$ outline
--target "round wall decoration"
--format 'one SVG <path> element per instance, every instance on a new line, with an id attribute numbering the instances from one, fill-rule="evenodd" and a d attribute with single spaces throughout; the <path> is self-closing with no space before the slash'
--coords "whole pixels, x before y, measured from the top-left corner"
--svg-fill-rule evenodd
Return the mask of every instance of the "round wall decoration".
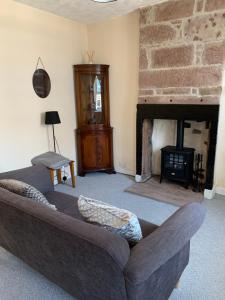
<path id="1" fill-rule="evenodd" d="M 35 72 L 34 72 L 32 81 L 33 83 L 33 88 L 35 92 L 40 98 L 47 98 L 51 90 L 51 82 L 50 78 L 48 74 L 44 68 L 44 65 L 43 68 L 38 68 L 39 61 L 40 62 L 43 64 L 40 57 L 39 56 L 38 60 Z"/>

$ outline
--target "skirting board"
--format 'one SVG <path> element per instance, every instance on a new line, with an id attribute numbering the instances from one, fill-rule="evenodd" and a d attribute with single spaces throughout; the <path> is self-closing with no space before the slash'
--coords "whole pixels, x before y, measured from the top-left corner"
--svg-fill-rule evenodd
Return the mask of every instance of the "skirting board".
<path id="1" fill-rule="evenodd" d="M 217 193 L 217 194 L 225 196 L 225 188 L 221 187 L 216 187 L 215 189 L 215 193 Z"/>
<path id="2" fill-rule="evenodd" d="M 131 170 L 124 169 L 120 167 L 116 167 L 115 170 L 117 173 L 126 174 L 127 175 L 134 176 L 134 172 Z"/>
<path id="3" fill-rule="evenodd" d="M 205 198 L 210 200 L 214 198 L 215 194 L 217 194 L 225 196 L 225 188 L 221 187 L 215 187 L 211 190 L 209 190 L 205 189 L 204 194 L 204 196 Z"/>

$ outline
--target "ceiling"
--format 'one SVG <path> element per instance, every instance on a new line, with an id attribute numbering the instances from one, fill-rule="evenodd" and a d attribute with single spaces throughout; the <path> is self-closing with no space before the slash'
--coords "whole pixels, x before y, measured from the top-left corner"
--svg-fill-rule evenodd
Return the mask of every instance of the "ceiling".
<path id="1" fill-rule="evenodd" d="M 97 3 L 90 0 L 13 0 L 15 1 L 38 8 L 61 16 L 67 18 L 80 22 L 89 24 L 105 20 L 110 18 L 114 18 L 118 16 L 124 15 L 137 9 L 146 6 L 167 1 L 168 0 L 119 0 L 115 2 L 107 3 Z"/>

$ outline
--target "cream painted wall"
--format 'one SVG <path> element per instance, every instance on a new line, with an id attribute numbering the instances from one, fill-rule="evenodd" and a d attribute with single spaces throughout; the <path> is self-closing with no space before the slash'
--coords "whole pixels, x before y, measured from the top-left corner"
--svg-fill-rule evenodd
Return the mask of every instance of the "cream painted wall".
<path id="1" fill-rule="evenodd" d="M 219 122 L 218 131 L 217 150 L 216 154 L 215 173 L 215 177 L 214 175 L 215 182 L 215 186 L 220 189 L 220 193 L 223 193 L 225 196 L 225 73 L 224 71 L 223 82 L 223 88 L 220 103 L 220 109 Z M 220 187 L 221 188 L 223 189 L 221 191 Z"/>
<path id="2" fill-rule="evenodd" d="M 89 50 L 94 50 L 95 54 L 94 63 L 110 64 L 110 98 L 111 120 L 111 126 L 114 127 L 114 157 L 115 169 L 119 172 L 135 175 L 135 168 L 136 162 L 135 158 L 136 152 L 136 107 L 138 96 L 138 69 L 139 47 L 139 12 L 134 13 L 108 21 L 88 26 L 88 34 Z"/>
<path id="3" fill-rule="evenodd" d="M 72 65 L 83 62 L 83 55 L 87 48 L 87 26 L 67 20 L 61 17 L 14 2 L 10 0 L 1 0 L 0 19 L 0 120 L 0 137 L 1 143 L 0 154 L 0 172 L 23 167 L 30 165 L 30 159 L 34 156 L 53 148 L 49 144 L 49 140 L 52 141 L 51 128 L 45 126 L 41 120 L 41 115 L 48 110 L 58 110 L 61 118 L 62 124 L 56 126 L 56 133 L 61 150 L 65 156 L 75 159 L 75 143 L 74 130 L 76 126 L 75 113 L 73 80 Z M 37 59 L 40 55 L 50 76 L 52 85 L 52 89 L 48 98 L 44 99 L 38 98 L 34 92 L 32 86 L 32 76 L 36 66 Z"/>

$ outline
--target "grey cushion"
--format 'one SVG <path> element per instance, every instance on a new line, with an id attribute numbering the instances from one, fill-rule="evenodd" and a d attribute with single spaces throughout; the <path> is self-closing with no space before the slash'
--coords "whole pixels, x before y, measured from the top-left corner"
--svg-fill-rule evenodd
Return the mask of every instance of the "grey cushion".
<path id="1" fill-rule="evenodd" d="M 98 225 L 126 239 L 130 244 L 136 243 L 142 239 L 142 234 L 140 225 L 137 216 L 131 212 L 123 209 L 118 208 L 100 201 L 85 197 L 81 195 L 78 201 L 78 207 L 81 214 L 87 222 L 93 223 Z"/>
<path id="2" fill-rule="evenodd" d="M 61 167 L 69 165 L 69 164 L 71 160 L 57 153 L 49 151 L 49 152 L 44 153 L 35 157 L 31 160 L 31 163 L 34 165 L 43 165 L 49 168 L 54 169 L 60 169 Z"/>
<path id="3" fill-rule="evenodd" d="M 33 200 L 37 202 L 45 205 L 55 210 L 56 210 L 56 207 L 55 206 L 50 204 L 46 198 L 42 193 L 32 186 L 28 184 L 18 180 L 12 179 L 1 179 L 0 182 L 0 187 L 1 187 L 8 190 L 9 191 L 14 193 L 28 198 Z"/>

